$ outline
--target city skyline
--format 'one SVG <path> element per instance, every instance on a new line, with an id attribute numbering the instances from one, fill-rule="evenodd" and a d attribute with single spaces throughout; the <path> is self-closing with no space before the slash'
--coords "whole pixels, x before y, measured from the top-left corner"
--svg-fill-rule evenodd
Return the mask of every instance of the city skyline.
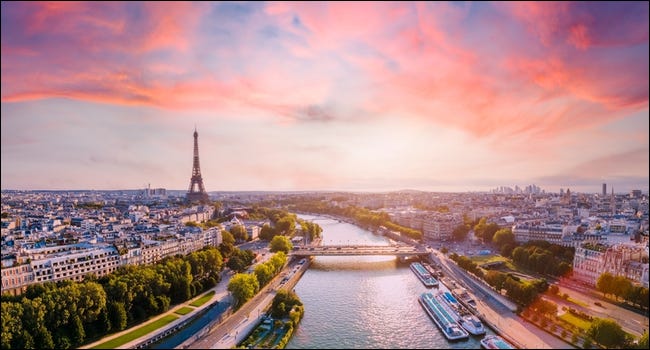
<path id="1" fill-rule="evenodd" d="M 201 152 L 201 170 L 207 191 L 387 191 L 409 189 L 446 192 L 491 190 L 496 187 L 535 184 L 548 191 L 600 192 L 603 182 L 618 193 L 638 189 L 647 193 L 649 180 L 648 47 L 648 3 L 269 3 L 2 3 L 2 174 L 2 189 L 86 189 L 105 190 L 156 187 L 187 189 L 192 173 L 192 134 L 196 124 Z"/>

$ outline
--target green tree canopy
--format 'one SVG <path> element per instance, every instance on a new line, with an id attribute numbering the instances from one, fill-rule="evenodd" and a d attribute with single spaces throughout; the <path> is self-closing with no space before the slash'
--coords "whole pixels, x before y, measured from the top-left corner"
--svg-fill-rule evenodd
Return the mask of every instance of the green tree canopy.
<path id="1" fill-rule="evenodd" d="M 269 265 L 270 264 L 264 263 L 266 264 L 260 264 L 256 266 L 255 265 L 254 273 L 256 277 L 258 280 L 260 286 L 263 286 L 267 284 L 271 279 L 274 275 L 272 269 Z"/>
<path id="2" fill-rule="evenodd" d="M 278 220 L 275 225 L 276 232 L 280 234 L 287 235 L 291 235 L 295 232 L 296 222 L 293 216 L 289 215 L 287 215 Z"/>
<path id="3" fill-rule="evenodd" d="M 235 240 L 232 234 L 225 230 L 221 230 L 222 236 L 222 242 L 219 246 L 219 250 L 222 256 L 222 257 L 226 258 L 231 256 L 236 248 L 234 244 Z"/>
<path id="4" fill-rule="evenodd" d="M 627 346 L 628 338 L 627 333 L 623 330 L 619 324 L 612 320 L 608 319 L 595 318 L 587 332 L 588 336 L 597 342 L 609 348 L 622 348 Z"/>
<path id="5" fill-rule="evenodd" d="M 601 274 L 597 280 L 596 285 L 596 289 L 601 292 L 605 295 L 610 294 L 612 294 L 614 290 L 614 275 L 608 272 L 605 272 Z"/>
<path id="6" fill-rule="evenodd" d="M 245 227 L 242 225 L 235 225 L 230 228 L 230 232 L 237 242 L 238 241 L 246 241 L 248 238 L 248 234 Z"/>
<path id="7" fill-rule="evenodd" d="M 235 244 L 235 238 L 230 232 L 223 230 L 222 231 L 222 244 L 226 244 L 233 245 Z"/>
<path id="8" fill-rule="evenodd" d="M 262 227 L 259 234 L 259 238 L 263 240 L 269 241 L 277 234 L 274 228 L 272 227 L 267 223 L 262 226 Z"/>
<path id="9" fill-rule="evenodd" d="M 515 237 L 510 228 L 505 228 L 497 231 L 494 235 L 492 239 L 492 242 L 500 248 L 505 245 L 507 244 L 514 245 L 515 243 Z"/>
<path id="10" fill-rule="evenodd" d="M 269 244 L 270 250 L 272 252 L 276 252 L 281 251 L 288 254 L 289 251 L 293 249 L 293 245 L 292 244 L 287 237 L 283 236 L 275 236 L 271 241 Z"/>
<path id="11" fill-rule="evenodd" d="M 259 290 L 259 282 L 254 274 L 246 274 L 238 273 L 233 276 L 230 281 L 228 285 L 227 290 L 231 292 L 233 297 L 235 298 L 235 304 L 237 308 L 253 297 Z"/>
<path id="12" fill-rule="evenodd" d="M 246 270 L 251 264 L 254 258 L 254 253 L 249 250 L 241 250 L 236 247 L 232 254 L 227 263 L 227 267 L 234 271 L 238 272 L 242 272 Z"/>
<path id="13" fill-rule="evenodd" d="M 271 257 L 267 263 L 271 265 L 270 266 L 272 270 L 275 274 L 279 273 L 282 268 L 286 262 L 287 260 L 287 255 L 282 251 L 278 251 Z"/>
<path id="14" fill-rule="evenodd" d="M 294 292 L 281 289 L 277 293 L 273 300 L 271 308 L 271 313 L 272 317 L 277 318 L 283 318 L 288 316 L 290 311 L 295 305 L 302 306 L 302 303 L 298 297 Z"/>

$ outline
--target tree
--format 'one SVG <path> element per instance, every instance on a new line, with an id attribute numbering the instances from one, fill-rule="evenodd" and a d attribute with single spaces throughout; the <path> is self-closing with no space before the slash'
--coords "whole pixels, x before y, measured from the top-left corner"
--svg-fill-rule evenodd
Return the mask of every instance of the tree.
<path id="1" fill-rule="evenodd" d="M 474 231 L 476 236 L 478 237 L 482 237 L 487 225 L 486 222 L 487 219 L 484 217 L 482 217 L 475 225 L 473 228 Z"/>
<path id="2" fill-rule="evenodd" d="M 303 234 L 304 234 L 308 237 L 309 241 L 311 241 L 315 238 L 320 236 L 322 229 L 319 225 L 312 222 L 303 220 L 299 220 Z"/>
<path id="3" fill-rule="evenodd" d="M 72 315 L 72 325 L 71 323 L 72 338 L 75 344 L 78 345 L 82 344 L 85 338 L 85 332 L 82 321 L 78 315 L 74 315 L 73 317 Z"/>
<path id="4" fill-rule="evenodd" d="M 235 249 L 234 242 L 235 244 L 235 240 L 233 236 L 230 232 L 224 230 L 220 233 L 222 233 L 222 242 L 219 246 L 219 250 L 223 258 L 224 257 L 230 257 Z"/>
<path id="5" fill-rule="evenodd" d="M 20 338 L 22 337 L 23 329 L 22 319 L 23 313 L 23 308 L 21 303 L 4 301 L 4 295 L 1 305 L 1 315 L 0 313 L 2 329 L 1 330 L 1 349 L 8 349 L 23 347 Z"/>
<path id="6" fill-rule="evenodd" d="M 104 311 L 106 304 L 106 293 L 102 287 L 97 282 L 83 282 L 85 283 L 78 284 L 79 296 L 76 301 L 77 307 L 77 312 L 83 323 L 90 323 L 95 321 L 98 317 L 100 313 Z"/>
<path id="7" fill-rule="evenodd" d="M 293 249 L 293 245 L 292 244 L 287 237 L 283 236 L 275 236 L 271 241 L 269 244 L 270 250 L 272 252 L 276 252 L 281 251 L 288 254 L 289 251 Z"/>
<path id="8" fill-rule="evenodd" d="M 277 318 L 283 318 L 287 317 L 295 305 L 302 306 L 302 303 L 298 297 L 294 292 L 290 291 L 283 290 L 279 290 L 273 300 L 271 308 L 271 313 L 272 317 Z"/>
<path id="9" fill-rule="evenodd" d="M 619 297 L 624 297 L 629 294 L 629 290 L 633 288 L 631 281 L 625 277 L 620 275 L 618 275 L 614 277 L 613 286 L 613 292 L 616 296 L 618 300 Z"/>
<path id="10" fill-rule="evenodd" d="M 554 303 L 550 301 L 545 300 L 541 298 L 538 298 L 532 305 L 531 303 L 531 308 L 536 309 L 540 314 L 548 316 L 556 316 L 557 312 L 557 304 Z"/>
<path id="11" fill-rule="evenodd" d="M 222 244 L 234 245 L 235 243 L 235 239 L 233 235 L 229 232 L 224 230 L 222 230 Z"/>
<path id="12" fill-rule="evenodd" d="M 117 331 L 120 331 L 126 328 L 127 322 L 127 314 L 123 303 L 113 301 L 108 303 L 108 307 L 107 311 L 109 314 L 109 320 L 110 318 L 112 328 Z"/>
<path id="13" fill-rule="evenodd" d="M 294 217 L 290 215 L 287 215 L 278 220 L 275 225 L 276 232 L 280 234 L 287 235 L 291 235 L 294 233 L 295 229 L 295 225 L 296 223 Z"/>
<path id="14" fill-rule="evenodd" d="M 232 234 L 236 241 L 246 241 L 248 238 L 248 234 L 245 227 L 242 225 L 235 225 L 230 228 L 230 233 Z"/>
<path id="15" fill-rule="evenodd" d="M 619 324 L 612 320 L 608 319 L 595 318 L 587 332 L 587 334 L 590 338 L 603 345 L 609 348 L 616 347 L 623 347 L 626 345 L 627 337 L 626 333 Z"/>
<path id="16" fill-rule="evenodd" d="M 452 232 L 452 239 L 455 241 L 464 241 L 467 236 L 470 230 L 470 226 L 463 224 L 456 226 Z"/>
<path id="17" fill-rule="evenodd" d="M 227 267 L 236 272 L 241 272 L 245 271 L 248 265 L 243 260 L 240 256 L 232 254 L 234 255 L 229 258 L 229 259 L 227 263 Z"/>
<path id="18" fill-rule="evenodd" d="M 262 227 L 259 234 L 259 238 L 263 240 L 270 241 L 276 234 L 275 230 L 267 223 L 262 226 Z"/>
<path id="19" fill-rule="evenodd" d="M 482 236 L 484 240 L 484 242 L 491 242 L 495 233 L 499 230 L 499 226 L 495 223 L 491 223 L 486 226 Z"/>
<path id="20" fill-rule="evenodd" d="M 258 280 L 260 286 L 264 286 L 265 285 L 270 281 L 274 274 L 273 275 L 272 267 L 270 267 L 268 263 L 263 263 L 265 264 L 260 264 L 255 267 L 254 271 L 255 275 Z"/>
<path id="21" fill-rule="evenodd" d="M 217 276 L 219 271 L 220 273 L 223 269 L 223 259 L 221 253 L 215 247 L 211 247 L 204 250 L 205 256 L 205 262 L 204 269 L 209 275 L 213 274 Z"/>
<path id="22" fill-rule="evenodd" d="M 606 273 L 601 274 L 598 279 L 596 283 L 596 289 L 601 292 L 605 295 L 613 293 L 614 285 L 614 275 L 608 272 L 604 272 Z"/>
<path id="23" fill-rule="evenodd" d="M 276 274 L 280 272 L 287 260 L 287 256 L 284 252 L 280 251 L 274 254 L 267 262 L 270 266 L 274 274 Z"/>
<path id="24" fill-rule="evenodd" d="M 497 231 L 494 235 L 492 239 L 492 241 L 496 246 L 501 248 L 502 247 L 507 244 L 514 245 L 515 243 L 515 239 L 514 235 L 511 230 L 512 229 L 506 228 Z"/>
<path id="25" fill-rule="evenodd" d="M 240 273 L 233 276 L 230 281 L 228 285 L 227 290 L 231 292 L 233 297 L 235 298 L 235 304 L 237 308 L 242 305 L 256 294 L 259 290 L 259 283 L 255 275 L 251 274 L 242 274 Z"/>

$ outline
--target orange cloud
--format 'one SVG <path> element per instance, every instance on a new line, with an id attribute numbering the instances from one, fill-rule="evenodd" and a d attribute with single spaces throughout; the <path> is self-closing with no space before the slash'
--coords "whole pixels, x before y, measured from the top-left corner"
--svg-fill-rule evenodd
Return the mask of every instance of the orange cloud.
<path id="1" fill-rule="evenodd" d="M 3 33 L 2 56 L 2 102 L 12 102 L 51 97 L 68 97 L 106 103 L 155 106 L 160 108 L 217 110 L 253 108 L 279 117 L 282 122 L 343 119 L 356 115 L 396 115 L 458 128 L 478 137 L 525 135 L 551 136 L 586 125 L 592 125 L 623 117 L 628 112 L 647 108 L 647 34 L 635 23 L 647 24 L 647 19 L 637 17 L 615 44 L 641 43 L 646 49 L 643 55 L 635 45 L 624 50 L 592 49 L 613 42 L 600 28 L 608 11 L 617 16 L 627 13 L 565 3 L 463 4 L 431 3 L 270 3 L 259 10 L 247 9 L 247 18 L 225 23 L 228 18 L 210 18 L 221 13 L 201 3 L 98 4 L 39 3 L 26 5 L 30 9 L 21 13 L 29 30 L 17 31 L 16 37 Z M 481 17 L 481 7 L 497 7 L 491 16 Z M 208 23 L 213 31 L 201 32 Z"/>

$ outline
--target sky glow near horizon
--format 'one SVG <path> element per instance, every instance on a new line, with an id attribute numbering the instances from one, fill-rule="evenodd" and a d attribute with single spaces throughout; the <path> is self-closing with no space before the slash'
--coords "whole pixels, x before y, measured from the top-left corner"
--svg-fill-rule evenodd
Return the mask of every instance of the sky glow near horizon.
<path id="1" fill-rule="evenodd" d="M 567 187 L 573 191 L 599 192 L 602 182 L 622 193 L 634 189 L 648 190 L 649 175 L 648 50 L 648 2 L 430 3 L 381 2 L 345 3 L 236 3 L 2 2 L 1 67 L 1 189 L 132 189 L 147 186 L 186 190 L 191 177 L 194 125 L 198 127 L 201 169 L 206 190 L 329 190 L 378 191 L 408 189 L 436 191 L 490 190 L 494 187 L 535 184 L 552 192 Z"/>

